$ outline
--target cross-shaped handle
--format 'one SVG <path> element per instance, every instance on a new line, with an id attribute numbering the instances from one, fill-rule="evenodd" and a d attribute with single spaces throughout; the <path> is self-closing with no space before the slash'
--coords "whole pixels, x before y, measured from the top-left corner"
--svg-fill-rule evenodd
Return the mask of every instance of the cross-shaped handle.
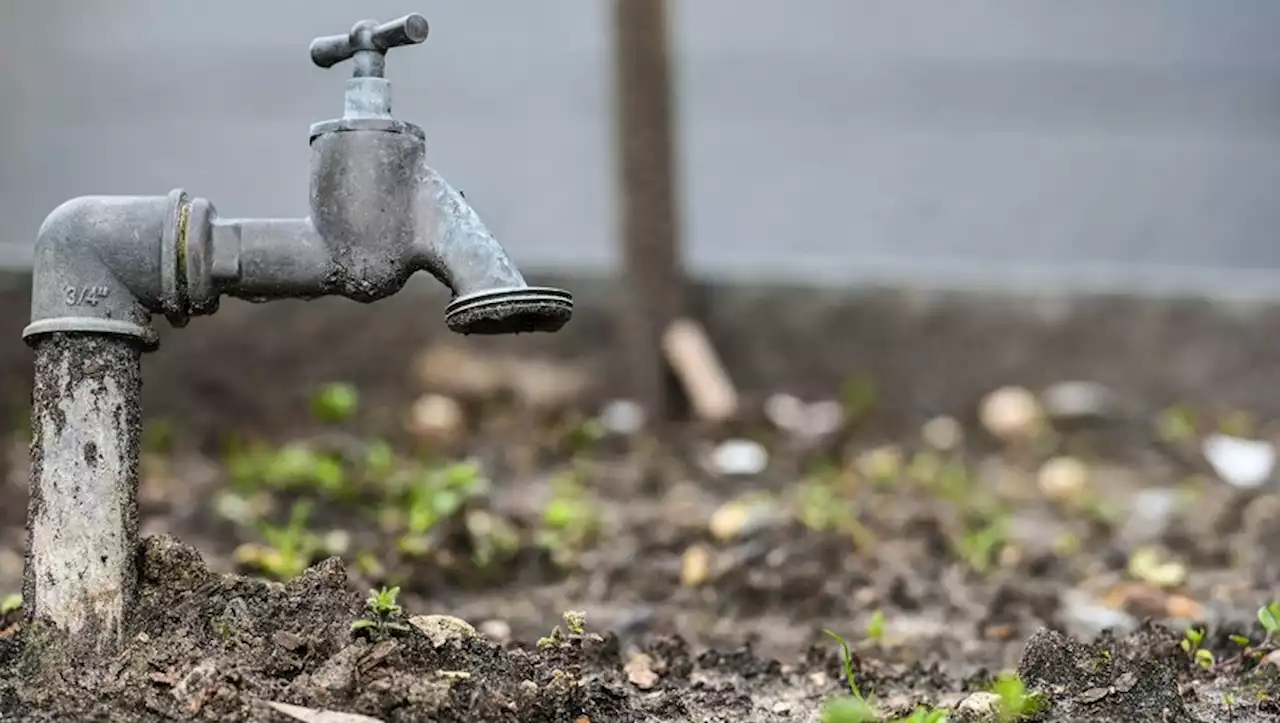
<path id="1" fill-rule="evenodd" d="M 356 23 L 348 34 L 327 36 L 314 39 L 310 46 L 310 55 L 313 62 L 321 68 L 328 68 L 347 59 L 355 59 L 356 67 L 352 77 L 382 77 L 385 66 L 385 54 L 390 48 L 421 43 L 427 38 L 429 31 L 428 21 L 421 14 L 413 13 L 393 21 L 381 24 L 373 20 L 363 20 Z"/>

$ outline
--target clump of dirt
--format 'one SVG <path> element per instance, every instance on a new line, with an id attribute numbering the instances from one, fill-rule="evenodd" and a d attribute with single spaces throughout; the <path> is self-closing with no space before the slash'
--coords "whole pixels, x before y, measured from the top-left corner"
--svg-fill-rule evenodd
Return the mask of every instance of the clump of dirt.
<path id="1" fill-rule="evenodd" d="M 747 720 L 762 701 L 771 698 L 779 711 L 780 689 L 804 689 L 795 673 L 782 676 L 779 664 L 744 654 L 693 657 L 683 640 L 666 638 L 653 640 L 643 653 L 624 662 L 617 638 L 572 631 L 555 636 L 534 649 L 507 648 L 487 641 L 463 624 L 442 631 L 412 617 L 402 633 L 371 641 L 354 635 L 350 624 L 364 613 L 362 597 L 347 585 L 347 574 L 338 558 L 327 559 L 286 584 L 210 572 L 196 551 L 164 535 L 145 539 L 141 558 L 142 582 L 134 633 L 121 653 L 109 661 L 67 661 L 65 666 L 33 676 L 34 651 L 20 652 L 14 639 L 0 641 L 0 719 L 150 721 L 156 720 L 267 721 L 288 719 L 273 703 L 362 714 L 388 721 L 583 721 L 681 720 L 698 713 L 706 720 Z M 751 682 L 768 674 L 767 686 Z M 810 689 L 815 701 L 825 692 Z"/>
<path id="2" fill-rule="evenodd" d="M 1039 631 L 1029 640 L 1018 671 L 1025 682 L 1050 692 L 1055 714 L 1069 720 L 1112 720 L 1139 723 L 1146 721 L 1165 723 L 1194 720 L 1179 695 L 1178 672 L 1185 666 L 1175 654 L 1180 636 L 1156 625 L 1146 625 L 1134 635 L 1122 640 L 1103 639 L 1094 644 L 1083 643 L 1048 629 Z"/>

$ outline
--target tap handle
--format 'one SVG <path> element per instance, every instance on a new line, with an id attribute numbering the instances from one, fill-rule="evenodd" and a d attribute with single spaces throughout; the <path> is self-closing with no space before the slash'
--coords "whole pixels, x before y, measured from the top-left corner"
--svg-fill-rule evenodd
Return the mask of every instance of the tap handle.
<path id="1" fill-rule="evenodd" d="M 357 58 L 355 77 L 382 77 L 385 54 L 390 48 L 421 43 L 427 38 L 429 31 L 428 21 L 421 14 L 413 13 L 393 21 L 380 24 L 373 20 L 363 20 L 356 23 L 348 34 L 327 36 L 314 39 L 310 46 L 310 55 L 313 62 L 321 68 L 328 68 L 347 59 Z"/>

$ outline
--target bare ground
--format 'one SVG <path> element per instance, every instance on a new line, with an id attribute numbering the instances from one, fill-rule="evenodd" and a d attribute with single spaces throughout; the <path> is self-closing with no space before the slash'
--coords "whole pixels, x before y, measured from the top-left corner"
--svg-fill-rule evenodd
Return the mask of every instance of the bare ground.
<path id="1" fill-rule="evenodd" d="M 0 720 L 292 720 L 272 702 L 360 714 L 388 721 L 815 721 L 823 704 L 846 691 L 839 649 L 822 631 L 844 634 L 854 646 L 853 677 L 889 721 L 921 705 L 953 709 L 1011 668 L 1049 702 L 1039 719 L 1053 721 L 1263 721 L 1279 715 L 1280 672 L 1255 612 L 1275 595 L 1280 573 L 1280 498 L 1270 484 L 1246 491 L 1215 478 L 1196 441 L 1217 428 L 1279 442 L 1275 424 L 1228 409 L 1201 408 L 1183 438 L 1168 438 L 1168 416 L 1111 414 L 996 441 L 965 408 L 952 410 L 964 432 L 956 448 L 925 441 L 918 430 L 883 445 L 885 434 L 858 425 L 856 403 L 844 405 L 851 421 L 833 434 L 803 442 L 755 417 L 721 429 L 686 429 L 661 444 L 645 434 L 600 434 L 592 403 L 535 406 L 500 394 L 464 398 L 462 432 L 405 435 L 391 444 L 395 466 L 430 470 L 470 454 L 490 485 L 464 494 L 419 538 L 407 533 L 410 504 L 388 492 L 395 474 L 365 470 L 360 459 L 374 444 L 355 426 L 316 426 L 300 408 L 294 437 L 343 467 L 340 484 L 280 482 L 247 462 L 248 452 L 183 445 L 180 421 L 169 435 L 151 434 L 140 498 L 144 511 L 143 579 L 133 635 L 118 657 L 35 676 L 27 662 L 45 639 L 13 610 L 0 619 Z M 0 592 L 20 588 L 26 444 L 18 435 L 0 507 Z M 399 584 L 404 630 L 369 636 L 351 631 L 370 588 Z M 757 440 L 770 450 L 769 466 L 759 474 L 729 475 L 712 470 L 715 445 L 730 437 Z M 291 559 L 276 553 L 298 499 L 312 502 Z M 1046 477 L 1046 462 L 1068 457 L 1086 470 L 1072 490 Z M 538 646 L 567 611 L 585 612 L 586 630 Z M 1192 624 L 1208 627 L 1199 661 L 1179 645 Z M 1150 521 L 1153 489 L 1175 504 Z M 280 584 L 256 576 L 291 577 L 298 556 L 312 567 Z M 475 636 L 446 619 L 418 617 L 444 613 L 478 627 Z M 1164 567 L 1134 564 L 1135 555 L 1157 556 Z"/>

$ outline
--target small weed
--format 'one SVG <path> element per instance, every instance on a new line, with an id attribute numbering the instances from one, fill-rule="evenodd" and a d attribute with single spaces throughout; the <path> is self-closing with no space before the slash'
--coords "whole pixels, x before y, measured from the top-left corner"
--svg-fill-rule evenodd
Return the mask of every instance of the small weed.
<path id="1" fill-rule="evenodd" d="M 882 610 L 875 610 L 866 625 L 865 634 L 868 639 L 875 642 L 883 641 L 886 623 L 884 614 Z"/>
<path id="2" fill-rule="evenodd" d="M 872 534 L 859 522 L 856 504 L 837 488 L 838 473 L 828 472 L 815 474 L 805 479 L 799 488 L 799 497 L 796 515 L 801 524 L 816 532 L 833 531 L 850 536 L 856 548 L 863 549 L 871 546 L 874 541 Z"/>
<path id="3" fill-rule="evenodd" d="M 1229 639 L 1238 646 L 1243 647 L 1248 647 L 1251 643 L 1250 638 L 1240 635 L 1231 635 Z"/>
<path id="4" fill-rule="evenodd" d="M 0 616 L 21 610 L 23 603 L 23 598 L 21 594 L 15 593 L 5 596 L 0 602 Z"/>
<path id="5" fill-rule="evenodd" d="M 384 587 L 379 590 L 370 590 L 370 594 L 366 601 L 366 607 L 370 616 L 352 622 L 350 628 L 353 633 L 363 633 L 375 637 L 383 637 L 409 632 L 409 627 L 395 620 L 402 614 L 402 607 L 396 602 L 401 588 L 397 587 Z"/>
<path id="6" fill-rule="evenodd" d="M 1190 627 L 1184 633 L 1184 638 L 1179 644 L 1182 649 L 1189 654 L 1197 665 L 1205 669 L 1211 669 L 1215 663 L 1215 659 L 1211 651 L 1201 647 L 1206 631 L 1202 628 Z"/>
<path id="7" fill-rule="evenodd" d="M 348 383 L 337 382 L 323 385 L 311 399 L 311 408 L 313 417 L 318 421 L 333 424 L 341 423 L 349 420 L 357 412 L 359 400 L 358 393 L 355 387 Z"/>
<path id="8" fill-rule="evenodd" d="M 878 401 L 878 391 L 875 382 L 871 377 L 860 374 L 851 374 L 842 385 L 840 393 L 840 401 L 845 410 L 848 420 L 853 423 L 857 423 L 869 416 L 876 406 Z"/>
<path id="9" fill-rule="evenodd" d="M 841 696 L 827 701 L 822 708 L 819 720 L 823 723 L 878 723 L 881 719 L 879 712 L 867 701 L 855 697 Z"/>
<path id="10" fill-rule="evenodd" d="M 565 611 L 562 616 L 564 628 L 569 631 L 567 636 L 559 625 L 554 627 L 548 636 L 540 637 L 536 644 L 538 649 L 543 650 L 557 647 L 561 644 L 575 640 L 590 640 L 596 642 L 604 641 L 600 635 L 585 633 L 586 617 L 585 612 L 577 611 Z"/>
<path id="11" fill-rule="evenodd" d="M 955 551 L 959 558 L 972 570 L 981 575 L 990 572 L 994 563 L 995 555 L 1006 542 L 1006 532 L 1003 518 L 996 518 L 967 531 L 955 542 Z"/>
<path id="12" fill-rule="evenodd" d="M 174 426 L 171 421 L 164 419 L 150 419 L 144 422 L 140 443 L 142 453 L 146 455 L 167 455 L 173 451 L 174 441 Z"/>
<path id="13" fill-rule="evenodd" d="M 1270 643 L 1280 632 L 1280 602 L 1273 600 L 1259 609 L 1257 615 L 1260 624 L 1266 633 L 1266 642 Z"/>
<path id="14" fill-rule="evenodd" d="M 1033 717 L 1044 710 L 1047 701 L 1041 694 L 1027 689 L 1023 680 L 1016 673 L 1009 672 L 998 675 L 991 689 L 1000 699 L 997 717 L 1000 723 L 1015 723 Z"/>
<path id="15" fill-rule="evenodd" d="M 312 510 L 312 501 L 305 499 L 294 502 L 288 524 L 281 526 L 264 524 L 260 531 L 266 545 L 254 545 L 242 546 L 237 552 L 237 557 L 241 563 L 255 567 L 277 580 L 288 580 L 303 572 L 311 563 L 313 557 L 322 546 L 319 537 L 308 529 L 307 522 Z"/>
<path id="16" fill-rule="evenodd" d="M 841 658 L 846 680 L 851 694 L 832 699 L 823 706 L 820 719 L 824 723 L 873 723 L 880 720 L 879 712 L 873 702 L 867 700 L 861 692 L 855 678 L 853 653 L 847 641 L 841 636 L 829 630 L 822 631 L 839 644 L 841 651 Z"/>
<path id="17" fill-rule="evenodd" d="M 565 564 L 578 552 L 586 548 L 599 534 L 601 527 L 600 512 L 583 484 L 579 473 L 573 470 L 566 470 L 552 479 L 553 497 L 543 509 L 539 528 L 536 534 L 537 544 L 552 553 L 559 563 Z"/>
<path id="18" fill-rule="evenodd" d="M 265 488 L 286 491 L 294 490 L 315 491 L 334 497 L 349 497 L 355 492 L 342 462 L 336 455 L 319 452 L 306 443 L 297 442 L 278 448 L 255 446 L 235 450 L 227 456 L 225 463 L 235 488 L 243 493 Z"/>
<path id="19" fill-rule="evenodd" d="M 232 622 L 225 617 L 219 616 L 212 619 L 210 625 L 216 635 L 225 643 L 231 640 L 233 632 Z"/>
<path id="20" fill-rule="evenodd" d="M 459 462 L 436 469 L 424 470 L 408 488 L 404 505 L 407 509 L 407 530 L 400 542 L 402 551 L 417 554 L 424 553 L 430 546 L 429 536 L 442 521 L 453 518 L 470 502 L 487 492 L 489 483 L 474 463 Z"/>
<path id="21" fill-rule="evenodd" d="M 1199 425 L 1199 412 L 1189 404 L 1177 404 L 1161 412 L 1157 419 L 1157 434 L 1164 442 L 1172 444 L 1185 444 L 1194 441 Z"/>

